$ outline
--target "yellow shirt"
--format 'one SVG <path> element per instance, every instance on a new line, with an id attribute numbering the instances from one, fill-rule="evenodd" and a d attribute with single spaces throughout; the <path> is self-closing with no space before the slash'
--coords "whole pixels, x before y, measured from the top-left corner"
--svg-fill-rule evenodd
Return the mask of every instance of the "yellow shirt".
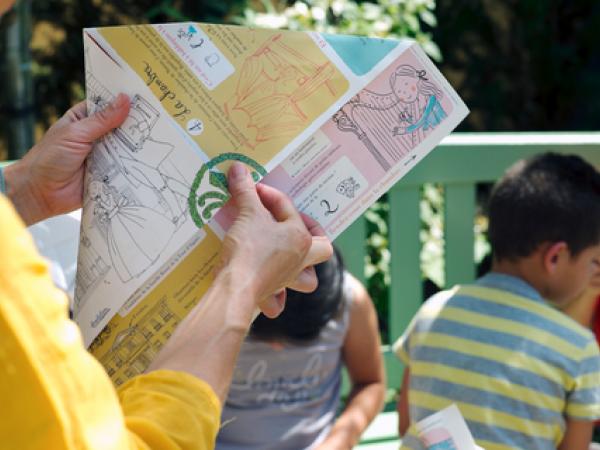
<path id="1" fill-rule="evenodd" d="M 132 379 L 116 391 L 100 364 L 85 350 L 78 328 L 67 316 L 67 298 L 52 284 L 46 263 L 38 254 L 23 224 L 6 198 L 0 196 L 0 446 L 3 450 L 142 449 L 212 449 L 219 425 L 220 405 L 218 398 L 207 384 L 187 374 L 167 370 L 157 371 Z"/>

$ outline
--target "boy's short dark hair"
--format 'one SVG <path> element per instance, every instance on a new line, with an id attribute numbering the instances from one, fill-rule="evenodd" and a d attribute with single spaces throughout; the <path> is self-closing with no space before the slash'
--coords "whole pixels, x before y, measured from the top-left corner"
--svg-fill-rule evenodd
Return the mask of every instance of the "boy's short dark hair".
<path id="1" fill-rule="evenodd" d="M 595 168 L 578 156 L 552 153 L 544 153 L 525 160 L 519 161 L 510 167 L 494 187 L 489 202 L 489 236 L 494 258 L 498 260 L 508 259 L 512 260 L 528 256 L 544 242 L 567 242 L 571 255 L 575 256 L 583 250 L 600 242 L 600 174 Z"/>

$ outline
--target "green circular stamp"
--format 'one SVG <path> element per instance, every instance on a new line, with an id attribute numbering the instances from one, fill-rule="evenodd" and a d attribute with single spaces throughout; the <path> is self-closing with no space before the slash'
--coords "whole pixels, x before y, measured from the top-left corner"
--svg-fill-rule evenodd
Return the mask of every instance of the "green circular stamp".
<path id="1" fill-rule="evenodd" d="M 191 217 L 198 228 L 202 228 L 213 216 L 217 210 L 223 206 L 230 197 L 227 186 L 227 179 L 225 174 L 213 169 L 220 164 L 227 161 L 239 161 L 250 167 L 253 180 L 257 182 L 267 174 L 263 166 L 249 157 L 245 155 L 237 153 L 224 153 L 203 164 L 197 173 L 192 184 L 188 198 L 188 205 Z M 202 190 L 200 189 L 203 185 L 209 187 Z"/>

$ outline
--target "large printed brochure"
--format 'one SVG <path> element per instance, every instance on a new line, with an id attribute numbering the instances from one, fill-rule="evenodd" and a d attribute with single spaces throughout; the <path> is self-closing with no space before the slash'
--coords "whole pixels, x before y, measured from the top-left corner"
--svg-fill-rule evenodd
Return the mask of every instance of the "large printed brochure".
<path id="1" fill-rule="evenodd" d="M 298 208 L 318 220 L 333 239 L 374 201 L 405 174 L 467 115 L 465 105 L 414 41 L 400 41 L 192 23 L 86 29 L 84 33 L 87 98 L 90 111 L 102 109 L 120 91 L 131 97 L 131 111 L 124 124 L 98 143 L 87 165 L 75 301 L 75 317 L 92 352 L 99 358 L 117 384 L 144 370 L 179 322 L 199 300 L 210 283 L 223 235 L 231 220 L 219 210 L 228 198 L 224 174 L 232 160 L 245 162 L 255 178 L 289 193 Z"/>

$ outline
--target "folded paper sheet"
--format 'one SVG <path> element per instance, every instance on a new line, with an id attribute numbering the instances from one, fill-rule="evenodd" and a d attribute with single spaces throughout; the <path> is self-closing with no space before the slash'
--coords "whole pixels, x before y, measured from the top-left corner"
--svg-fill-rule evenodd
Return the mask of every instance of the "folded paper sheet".
<path id="1" fill-rule="evenodd" d="M 419 438 L 425 449 L 430 450 L 484 450 L 476 444 L 470 431 L 461 413 L 456 404 L 453 404 L 423 419 L 415 425 Z"/>
<path id="2" fill-rule="evenodd" d="M 178 323 L 201 297 L 210 282 L 223 234 L 231 219 L 217 212 L 228 198 L 224 174 L 232 160 L 243 161 L 255 177 L 290 194 L 298 208 L 318 220 L 333 239 L 451 132 L 467 114 L 466 106 L 415 42 L 191 23 L 85 29 L 84 34 L 88 110 L 100 110 L 121 91 L 131 97 L 131 112 L 123 125 L 97 143 L 87 165 L 75 301 L 75 317 L 90 348 L 118 384 L 144 370 Z"/>

